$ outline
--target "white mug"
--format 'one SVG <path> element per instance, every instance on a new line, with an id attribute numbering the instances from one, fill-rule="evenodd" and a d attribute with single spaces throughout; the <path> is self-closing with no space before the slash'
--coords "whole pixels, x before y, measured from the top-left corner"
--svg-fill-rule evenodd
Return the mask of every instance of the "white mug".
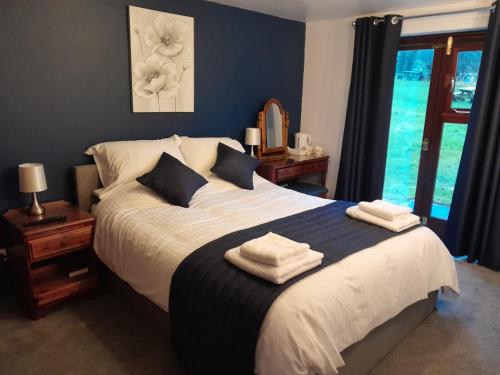
<path id="1" fill-rule="evenodd" d="M 302 149 L 303 149 L 311 144 L 311 135 L 306 133 L 296 133 L 295 136 L 295 148 Z"/>

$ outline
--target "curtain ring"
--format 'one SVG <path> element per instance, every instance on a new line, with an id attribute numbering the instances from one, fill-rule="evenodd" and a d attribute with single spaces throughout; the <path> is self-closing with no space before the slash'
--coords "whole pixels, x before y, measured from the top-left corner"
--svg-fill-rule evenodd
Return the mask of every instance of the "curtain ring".
<path id="1" fill-rule="evenodd" d="M 391 19 L 391 23 L 394 25 L 396 25 L 399 21 L 399 17 L 397 16 L 393 16 Z"/>
<path id="2" fill-rule="evenodd" d="M 376 27 L 380 22 L 380 20 L 378 19 L 374 19 L 373 23 Z"/>

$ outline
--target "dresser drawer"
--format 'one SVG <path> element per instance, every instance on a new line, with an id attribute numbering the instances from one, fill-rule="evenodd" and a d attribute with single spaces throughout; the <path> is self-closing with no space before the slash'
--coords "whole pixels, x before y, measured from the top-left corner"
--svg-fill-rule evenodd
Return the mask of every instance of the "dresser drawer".
<path id="1" fill-rule="evenodd" d="M 310 174 L 315 173 L 322 172 L 327 170 L 327 161 L 322 161 L 320 162 L 304 164 L 304 174 Z"/>
<path id="2" fill-rule="evenodd" d="M 303 165 L 298 165 L 300 166 L 294 166 L 283 168 L 278 169 L 277 174 L 277 179 L 278 181 L 282 181 L 288 179 L 301 176 L 303 173 Z"/>
<path id="3" fill-rule="evenodd" d="M 32 260 L 38 260 L 62 254 L 75 248 L 88 246 L 92 244 L 92 227 L 87 227 L 65 232 L 66 233 L 57 234 L 37 239 L 30 240 L 27 242 L 31 257 Z"/>

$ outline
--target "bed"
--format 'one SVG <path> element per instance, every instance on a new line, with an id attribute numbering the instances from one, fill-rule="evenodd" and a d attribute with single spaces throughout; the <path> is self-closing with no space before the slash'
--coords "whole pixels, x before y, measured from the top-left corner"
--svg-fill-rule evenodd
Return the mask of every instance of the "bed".
<path id="1" fill-rule="evenodd" d="M 446 248 L 435 234 L 427 228 L 421 227 L 350 256 L 294 284 L 273 303 L 261 328 L 255 356 L 255 371 L 260 374 L 284 373 L 293 374 L 329 374 L 338 372 L 342 374 L 365 374 L 434 309 L 438 290 L 444 286 L 458 293 L 458 284 L 454 263 Z M 168 336 L 168 321 L 170 280 L 176 268 L 186 256 L 204 244 L 225 234 L 331 203 L 330 200 L 308 196 L 279 187 L 255 175 L 253 191 L 242 190 L 214 175 L 207 175 L 209 183 L 195 194 L 189 209 L 171 206 L 136 181 L 121 184 L 104 196 L 91 210 L 97 218 L 94 246 L 97 254 L 109 271 L 109 287 L 116 295 Z M 75 167 L 78 204 L 82 209 L 90 209 L 92 193 L 99 185 L 99 176 L 95 164 Z"/>

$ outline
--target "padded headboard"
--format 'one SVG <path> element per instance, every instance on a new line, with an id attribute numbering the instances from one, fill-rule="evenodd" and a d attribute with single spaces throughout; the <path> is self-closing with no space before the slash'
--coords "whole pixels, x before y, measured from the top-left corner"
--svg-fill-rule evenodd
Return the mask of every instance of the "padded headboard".
<path id="1" fill-rule="evenodd" d="M 73 166 L 75 180 L 76 192 L 77 201 L 78 207 L 86 211 L 90 211 L 92 203 L 95 203 L 94 198 L 93 191 L 98 188 L 102 187 L 99 176 L 96 164 L 90 164 L 86 165 Z"/>

